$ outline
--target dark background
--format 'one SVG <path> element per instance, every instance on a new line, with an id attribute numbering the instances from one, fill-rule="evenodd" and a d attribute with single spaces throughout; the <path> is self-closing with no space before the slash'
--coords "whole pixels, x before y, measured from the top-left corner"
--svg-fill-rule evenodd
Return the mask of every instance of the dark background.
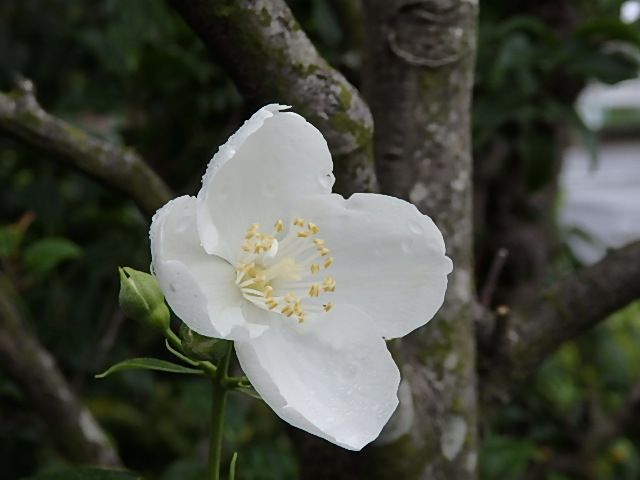
<path id="1" fill-rule="evenodd" d="M 154 479 L 202 479 L 206 456 L 210 391 L 207 382 L 136 370 L 96 381 L 93 376 L 115 362 L 131 356 L 166 356 L 160 336 L 124 317 L 117 306 L 118 264 L 148 270 L 148 222 L 131 201 L 57 162 L 48 153 L 14 141 L 0 132 L 0 276 L 4 285 L 17 292 L 41 343 L 54 355 L 70 383 L 115 442 L 126 466 Z M 510 253 L 491 303 L 495 306 L 526 295 L 530 283 L 549 281 L 580 266 L 556 220 L 563 203 L 556 184 L 564 150 L 570 143 L 579 144 L 598 162 L 597 147 L 615 138 L 637 138 L 640 125 L 633 114 L 597 132 L 590 132 L 574 109 L 575 98 L 590 80 L 612 83 L 638 77 L 640 26 L 619 21 L 620 0 L 589 0 L 565 2 L 484 0 L 481 5 L 473 121 L 477 285 L 482 285 L 498 248 L 507 248 Z M 163 3 L 151 0 L 87 2 L 12 0 L 0 3 L 0 90 L 9 92 L 20 74 L 35 81 L 39 102 L 48 111 L 102 138 L 134 147 L 178 193 L 196 193 L 209 157 L 253 111 L 184 22 Z M 640 376 L 640 305 L 635 304 L 559 350 L 510 403 L 482 417 L 480 471 L 484 480 L 519 479 L 531 468 L 546 480 L 581 478 L 567 462 L 584 461 L 579 439 L 595 419 L 616 410 Z M 242 479 L 295 479 L 299 462 L 282 423 L 265 407 L 235 395 L 229 405 L 225 452 L 240 451 L 238 475 Z M 66 463 L 56 452 L 43 425 L 16 384 L 0 373 L 0 477 L 9 479 L 29 476 Z M 342 1 L 293 0 L 288 3 L 319 51 L 355 85 L 361 85 L 361 30 L 357 15 L 349 17 Z M 640 479 L 640 437 L 624 432 L 588 454 L 588 479 Z"/>

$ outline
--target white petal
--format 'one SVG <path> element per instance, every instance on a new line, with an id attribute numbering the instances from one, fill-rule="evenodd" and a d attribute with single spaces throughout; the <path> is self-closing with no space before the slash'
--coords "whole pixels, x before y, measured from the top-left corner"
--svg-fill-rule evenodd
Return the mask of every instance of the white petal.
<path id="1" fill-rule="evenodd" d="M 383 340 L 367 327 L 368 318 L 354 308 L 344 306 L 337 308 L 313 324 L 298 324 L 293 320 L 281 317 L 268 331 L 256 339 L 234 343 L 242 369 L 265 401 L 284 421 L 350 450 L 359 450 L 377 437 L 398 404 L 397 396 L 400 374 Z"/>
<path id="2" fill-rule="evenodd" d="M 220 148 L 211 161 L 203 180 L 203 185 L 198 195 L 198 228 L 202 245 L 207 252 L 217 254 L 233 262 L 240 251 L 243 236 L 250 223 L 261 223 L 267 234 L 271 232 L 272 224 L 277 219 L 286 215 L 289 207 L 298 197 L 309 194 L 330 193 L 334 180 L 332 173 L 333 164 L 326 142 L 320 132 L 302 117 L 292 112 L 281 112 L 285 107 L 277 105 L 269 105 L 256 113 Z"/>
<path id="3" fill-rule="evenodd" d="M 317 224 L 321 228 L 318 237 L 324 240 L 334 259 L 333 265 L 326 272 L 336 280 L 336 290 L 331 299 L 336 305 L 344 303 L 352 305 L 364 311 L 372 320 L 372 325 L 383 338 L 401 337 L 429 321 L 443 304 L 448 275 L 452 269 L 452 262 L 445 254 L 445 247 L 441 233 L 430 218 L 422 214 L 411 203 L 392 197 L 373 194 L 355 194 L 346 200 L 336 194 L 329 196 L 318 196 L 308 199 L 300 206 L 299 215 Z"/>
<path id="4" fill-rule="evenodd" d="M 202 335 L 211 337 L 235 339 L 260 334 L 266 327 L 247 323 L 242 315 L 241 308 L 244 302 L 235 283 L 235 270 L 229 263 L 219 257 L 207 254 L 200 245 L 196 225 L 196 198 L 188 196 L 183 196 L 170 201 L 154 215 L 150 231 L 151 249 L 153 270 L 158 280 L 167 302 L 178 317 L 193 330 Z"/>

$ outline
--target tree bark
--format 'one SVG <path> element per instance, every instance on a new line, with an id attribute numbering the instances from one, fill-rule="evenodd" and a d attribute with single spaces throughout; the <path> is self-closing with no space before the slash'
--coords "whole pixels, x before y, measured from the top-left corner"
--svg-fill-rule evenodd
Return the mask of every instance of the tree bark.
<path id="1" fill-rule="evenodd" d="M 507 396 L 510 390 L 524 381 L 564 342 L 572 339 L 599 323 L 613 313 L 640 298 L 640 240 L 623 248 L 611 252 L 601 261 L 574 274 L 534 295 L 531 301 L 512 312 L 503 336 L 491 345 L 482 355 L 483 387 L 483 396 L 489 398 Z"/>
<path id="2" fill-rule="evenodd" d="M 224 67 L 247 99 L 256 103 L 278 102 L 293 106 L 296 111 L 303 115 L 324 134 L 333 156 L 337 181 L 336 187 L 343 195 L 361 191 L 373 191 L 376 187 L 371 145 L 372 139 L 372 123 L 370 111 L 355 88 L 320 56 L 295 19 L 284 0 L 169 0 L 170 5 L 180 14 L 197 34 L 211 53 Z"/>
<path id="3" fill-rule="evenodd" d="M 375 126 L 374 149 L 381 192 L 410 200 L 423 212 L 431 216 L 443 232 L 448 254 L 453 259 L 454 267 L 444 306 L 430 324 L 402 340 L 399 350 L 402 373 L 411 389 L 396 414 L 399 418 L 413 408 L 414 420 L 408 430 L 401 434 L 397 432 L 371 449 L 368 478 L 450 480 L 472 479 L 476 477 L 477 453 L 476 367 L 473 316 L 474 303 L 472 254 L 473 246 L 470 122 L 471 94 L 475 58 L 477 2 L 466 0 L 367 0 L 365 4 L 365 27 L 368 49 L 366 53 L 365 94 L 373 113 Z"/>
<path id="4" fill-rule="evenodd" d="M 8 94 L 0 93 L 0 132 L 4 132 L 16 139 L 54 154 L 71 164 L 86 174 L 103 182 L 116 190 L 124 193 L 135 202 L 145 214 L 151 215 L 172 197 L 171 191 L 160 177 L 131 149 L 114 145 L 90 135 L 66 122 L 52 116 L 43 110 L 36 100 L 33 84 L 28 80 L 23 80 L 18 83 L 18 89 Z"/>
<path id="5" fill-rule="evenodd" d="M 118 467 L 122 465 L 118 454 L 89 410 L 82 405 L 58 368 L 54 358 L 41 345 L 25 324 L 24 316 L 5 278 L 0 277 L 0 369 L 19 386 L 27 399 L 47 427 L 50 437 L 62 455 L 69 460 L 83 464 L 110 467 Z"/>

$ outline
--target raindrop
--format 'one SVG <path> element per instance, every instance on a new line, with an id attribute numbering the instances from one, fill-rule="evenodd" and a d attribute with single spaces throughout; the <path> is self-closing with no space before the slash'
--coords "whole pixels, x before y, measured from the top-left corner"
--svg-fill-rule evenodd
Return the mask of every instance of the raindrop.
<path id="1" fill-rule="evenodd" d="M 424 232 L 421 226 L 418 222 L 414 221 L 410 221 L 408 224 L 409 230 L 413 233 L 418 235 L 422 235 L 425 233 Z"/>
<path id="2" fill-rule="evenodd" d="M 330 188 L 332 187 L 335 180 L 333 175 L 332 173 L 328 173 L 317 178 L 320 184 L 323 188 Z"/>
<path id="3" fill-rule="evenodd" d="M 351 379 L 355 378 L 358 372 L 358 366 L 354 363 L 348 363 L 343 367 L 342 374 L 345 379 Z"/>

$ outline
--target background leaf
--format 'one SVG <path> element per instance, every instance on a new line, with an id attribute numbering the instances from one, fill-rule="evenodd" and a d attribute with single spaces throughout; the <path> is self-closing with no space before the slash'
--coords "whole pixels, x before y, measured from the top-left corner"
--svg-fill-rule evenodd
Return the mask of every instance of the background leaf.
<path id="1" fill-rule="evenodd" d="M 82 256 L 82 250 L 77 244 L 65 238 L 55 237 L 51 237 L 38 240 L 27 247 L 24 253 L 24 261 L 27 268 L 32 274 L 40 277 L 44 277 L 64 261 L 76 258 Z"/>

